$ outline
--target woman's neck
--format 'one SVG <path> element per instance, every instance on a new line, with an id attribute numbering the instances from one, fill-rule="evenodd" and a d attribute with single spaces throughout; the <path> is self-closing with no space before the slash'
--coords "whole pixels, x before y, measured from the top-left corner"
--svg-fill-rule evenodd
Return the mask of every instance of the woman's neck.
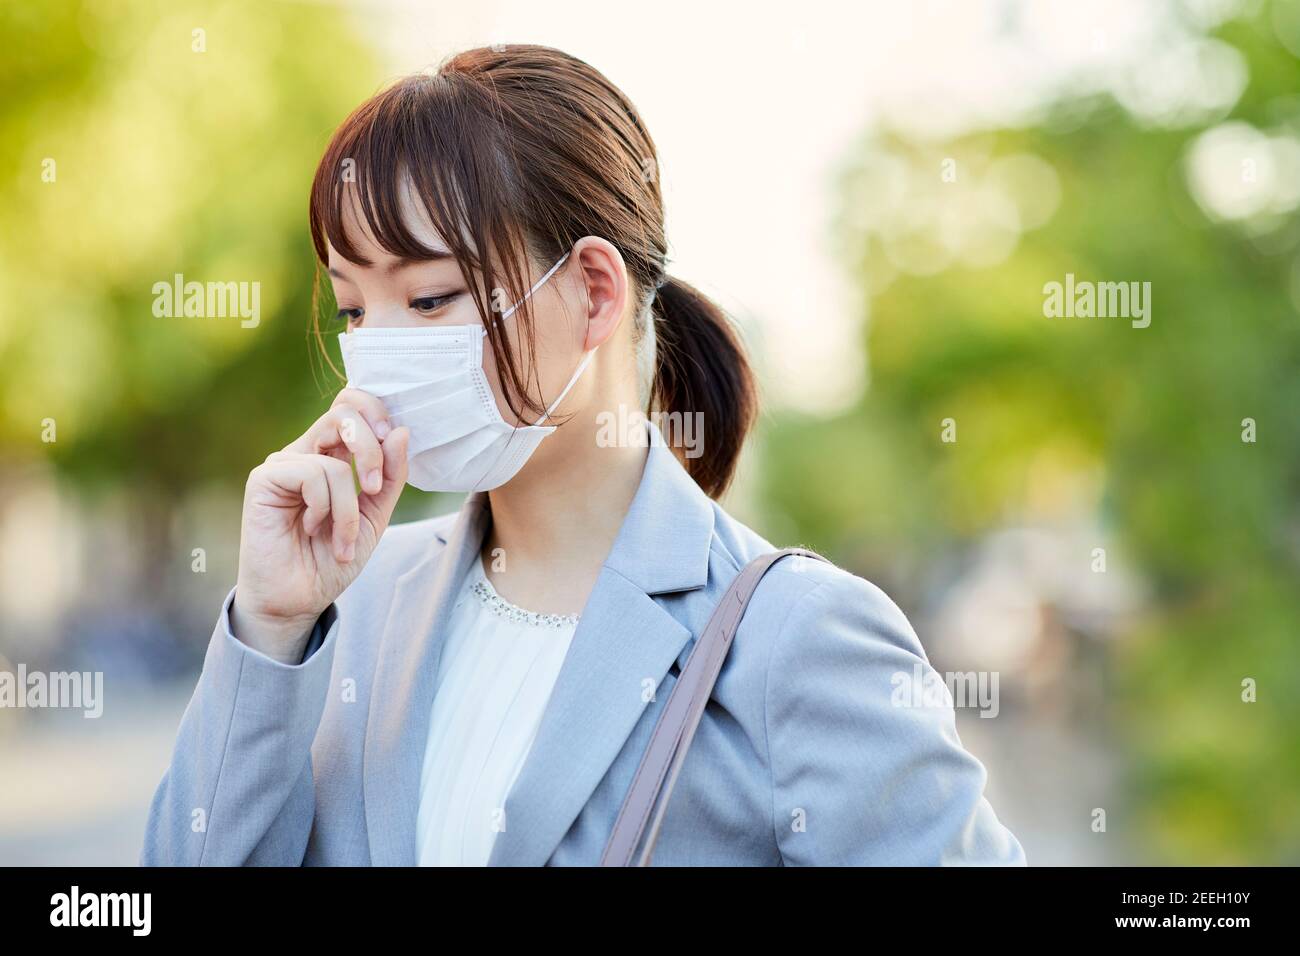
<path id="1" fill-rule="evenodd" d="M 641 481 L 648 448 L 626 445 L 601 447 L 589 430 L 561 428 L 548 437 L 547 460 L 534 462 L 506 486 L 489 492 L 491 522 L 485 536 L 482 556 L 487 575 L 503 598 L 519 606 L 542 613 L 580 613 L 613 544 Z"/>

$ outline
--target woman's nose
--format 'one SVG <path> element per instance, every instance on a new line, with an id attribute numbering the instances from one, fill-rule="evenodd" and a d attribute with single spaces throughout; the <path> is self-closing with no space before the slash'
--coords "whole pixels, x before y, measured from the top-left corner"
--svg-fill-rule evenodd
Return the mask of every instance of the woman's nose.
<path id="1" fill-rule="evenodd" d="M 374 328 L 388 328 L 411 327 L 427 324 L 427 320 L 423 321 L 406 307 L 406 303 L 385 303 L 376 308 L 367 307 L 363 323 L 365 327 Z"/>

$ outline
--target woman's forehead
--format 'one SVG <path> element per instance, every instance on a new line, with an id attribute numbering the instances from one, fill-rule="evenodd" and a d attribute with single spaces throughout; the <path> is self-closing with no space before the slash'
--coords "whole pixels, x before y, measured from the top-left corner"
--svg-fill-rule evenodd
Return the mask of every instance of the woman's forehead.
<path id="1" fill-rule="evenodd" d="M 431 216 L 408 178 L 404 177 L 399 184 L 398 207 L 402 226 L 408 235 L 433 254 L 432 259 L 450 254 L 450 249 L 432 220 Z M 341 224 L 347 242 L 371 262 L 394 257 L 392 253 L 383 248 L 363 210 L 360 192 L 352 183 L 343 189 Z M 333 244 L 329 246 L 333 253 Z"/>

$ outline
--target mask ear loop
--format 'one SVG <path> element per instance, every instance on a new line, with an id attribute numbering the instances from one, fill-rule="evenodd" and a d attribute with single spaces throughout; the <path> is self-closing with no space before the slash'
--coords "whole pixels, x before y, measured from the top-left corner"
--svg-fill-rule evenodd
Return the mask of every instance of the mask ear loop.
<path id="1" fill-rule="evenodd" d="M 549 418 L 572 387 L 577 381 L 595 353 L 595 348 L 587 351 L 569 381 L 555 400 L 551 404 L 546 411 L 533 425 L 540 426 L 545 420 Z"/>
<path id="2" fill-rule="evenodd" d="M 528 291 L 521 299 L 498 317 L 495 321 L 501 321 L 512 316 L 518 307 L 547 282 L 563 265 L 571 255 L 571 250 L 563 255 Z M 538 426 L 549 417 L 578 379 L 588 364 L 595 350 L 593 349 L 587 352 L 570 379 L 559 395 L 542 416 L 533 425 Z"/>
<path id="3" fill-rule="evenodd" d="M 526 300 L 551 278 L 571 255 L 571 250 L 563 255 L 529 290 L 520 300 L 499 316 L 497 321 L 502 321 L 512 315 L 518 308 Z"/>

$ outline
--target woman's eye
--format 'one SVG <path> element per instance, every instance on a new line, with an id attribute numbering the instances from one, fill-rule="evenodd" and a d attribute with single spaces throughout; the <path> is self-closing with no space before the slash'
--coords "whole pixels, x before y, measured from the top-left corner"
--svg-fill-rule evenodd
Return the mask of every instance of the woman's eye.
<path id="1" fill-rule="evenodd" d="M 457 297 L 460 293 L 452 293 L 438 296 L 423 296 L 412 299 L 410 303 L 411 309 L 422 314 L 427 315 L 437 311 L 448 304 Z"/>
<path id="2" fill-rule="evenodd" d="M 348 309 L 340 309 L 335 317 L 339 320 L 354 323 L 360 320 L 364 313 L 364 309 L 358 308 L 350 308 Z"/>

